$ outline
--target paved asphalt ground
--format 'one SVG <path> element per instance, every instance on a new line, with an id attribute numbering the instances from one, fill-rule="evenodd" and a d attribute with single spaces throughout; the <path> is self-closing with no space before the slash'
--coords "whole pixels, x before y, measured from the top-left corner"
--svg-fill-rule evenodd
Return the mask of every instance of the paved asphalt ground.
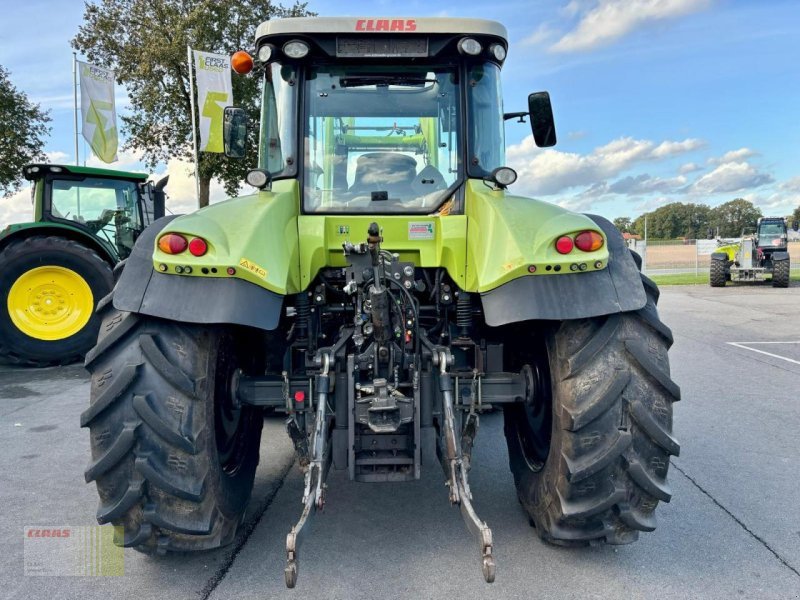
<path id="1" fill-rule="evenodd" d="M 284 537 L 299 515 L 302 480 L 280 420 L 267 421 L 253 498 L 246 522 L 232 547 L 204 554 L 150 558 L 126 549 L 124 577 L 25 577 L 23 571 L 23 527 L 92 525 L 97 500 L 94 485 L 83 484 L 83 470 L 88 458 L 88 433 L 78 427 L 78 416 L 87 404 L 88 378 L 80 366 L 34 370 L 0 367 L 0 598 L 108 598 L 232 599 L 255 598 L 526 598 L 800 598 L 800 288 L 741 287 L 720 289 L 687 286 L 663 289 L 661 314 L 676 336 L 671 358 L 673 374 L 683 390 L 683 401 L 676 405 L 674 430 L 683 447 L 669 474 L 674 500 L 658 509 L 659 528 L 633 545 L 570 550 L 546 546 L 536 538 L 515 498 L 502 432 L 501 414 L 483 418 L 471 478 L 477 511 L 494 530 L 498 581 L 489 587 L 480 576 L 477 548 L 463 526 L 458 510 L 449 506 L 438 466 L 429 466 L 422 481 L 412 484 L 357 484 L 332 471 L 327 509 L 315 519 L 302 548 L 298 588 L 288 592 L 283 585 Z"/>

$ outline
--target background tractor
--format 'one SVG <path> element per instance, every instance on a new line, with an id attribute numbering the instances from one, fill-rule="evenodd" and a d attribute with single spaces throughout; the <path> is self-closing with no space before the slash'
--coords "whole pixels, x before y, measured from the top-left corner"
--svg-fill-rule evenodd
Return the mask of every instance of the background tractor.
<path id="1" fill-rule="evenodd" d="M 790 276 L 790 259 L 788 251 L 787 223 L 783 217 L 765 217 L 759 219 L 755 231 L 743 232 L 741 239 L 737 242 L 720 241 L 720 245 L 711 257 L 709 281 L 711 287 L 724 287 L 727 281 L 744 282 L 762 281 L 770 275 L 773 287 L 788 287 Z"/>
<path id="2" fill-rule="evenodd" d="M 286 528 L 286 585 L 296 585 L 301 533 L 326 500 L 326 477 L 330 467 L 367 483 L 414 481 L 436 462 L 442 467 L 449 495 L 476 541 L 483 577 L 490 583 L 495 577 L 494 539 L 489 525 L 479 518 L 468 477 L 482 410 L 502 407 L 510 466 L 519 501 L 542 539 L 560 545 L 624 544 L 655 528 L 655 506 L 671 497 L 666 470 L 680 448 L 672 435 L 672 406 L 681 393 L 669 374 L 670 331 L 657 316 L 658 287 L 640 272 L 620 233 L 608 221 L 507 192 L 517 173 L 505 166 L 504 121 L 521 113 L 503 113 L 499 75 L 507 52 L 506 29 L 494 21 L 446 18 L 414 19 L 300 18 L 269 20 L 257 29 L 255 75 L 264 82 L 258 163 L 245 179 L 256 191 L 180 217 L 159 219 L 140 236 L 109 301 L 102 304 L 100 336 L 85 362 L 92 375 L 90 404 L 80 420 L 91 431 L 91 460 L 84 475 L 99 493 L 98 521 L 123 528 L 119 543 L 150 553 L 216 548 L 233 540 L 249 499 L 257 465 L 264 408 L 282 408 L 305 480 L 298 522 Z M 553 146 L 557 137 L 548 93 L 530 94 L 527 112 L 537 146 Z M 225 108 L 224 137 L 228 154 L 240 154 L 247 128 L 242 109 Z M 392 518 L 375 505 L 375 519 Z"/>
<path id="3" fill-rule="evenodd" d="M 0 234 L 0 358 L 6 362 L 37 366 L 65 364 L 81 359 L 96 341 L 100 320 L 94 313 L 99 301 L 111 291 L 114 279 L 112 269 L 129 255 L 139 234 L 151 223 L 164 215 L 164 178 L 157 185 L 147 182 L 144 174 L 74 166 L 37 164 L 27 166 L 24 171 L 25 178 L 31 181 L 34 222 L 8 225 Z"/>

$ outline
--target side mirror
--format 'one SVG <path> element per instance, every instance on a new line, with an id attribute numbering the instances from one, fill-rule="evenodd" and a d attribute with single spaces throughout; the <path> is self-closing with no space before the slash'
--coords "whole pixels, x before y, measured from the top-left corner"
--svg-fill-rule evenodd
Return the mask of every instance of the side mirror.
<path id="1" fill-rule="evenodd" d="M 247 116 L 244 109 L 237 107 L 230 106 L 224 108 L 223 129 L 224 152 L 225 156 L 238 159 L 244 158 L 246 151 L 247 129 Z"/>
<path id="2" fill-rule="evenodd" d="M 554 120 L 549 93 L 545 91 L 529 94 L 528 101 L 531 127 L 535 142 L 538 147 L 551 147 L 557 144 Z"/>
<path id="3" fill-rule="evenodd" d="M 165 194 L 164 189 L 169 181 L 169 174 L 158 181 L 153 188 L 153 219 L 157 220 L 165 215 Z"/>

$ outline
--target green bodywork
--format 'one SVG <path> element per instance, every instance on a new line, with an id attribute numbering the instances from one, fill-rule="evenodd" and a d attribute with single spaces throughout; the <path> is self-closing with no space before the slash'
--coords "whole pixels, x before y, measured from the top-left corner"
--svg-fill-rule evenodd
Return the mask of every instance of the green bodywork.
<path id="1" fill-rule="evenodd" d="M 82 242 L 97 250 L 112 262 L 117 262 L 120 258 L 116 247 L 108 241 L 99 236 L 92 235 L 84 229 L 67 221 L 59 220 L 51 220 L 44 210 L 44 178 L 49 172 L 43 171 L 30 179 L 34 187 L 33 196 L 33 203 L 34 221 L 11 224 L 0 230 L 0 249 L 12 240 L 19 239 L 33 235 L 52 235 L 62 237 L 68 237 Z M 149 178 L 147 174 L 90 167 L 55 165 L 40 165 L 45 168 L 56 167 L 62 170 L 52 174 L 56 177 L 61 174 L 69 174 L 101 178 L 109 178 L 131 180 L 138 182 L 144 182 Z"/>
<path id="2" fill-rule="evenodd" d="M 739 252 L 741 248 L 739 244 L 732 244 L 728 245 L 720 246 L 714 250 L 717 253 L 725 253 L 727 256 L 729 261 L 735 261 L 737 253 Z"/>
<path id="3" fill-rule="evenodd" d="M 420 267 L 444 267 L 458 287 L 471 292 L 486 292 L 519 277 L 536 276 L 555 276 L 571 273 L 570 264 L 584 264 L 587 272 L 605 268 L 609 259 L 606 245 L 593 252 L 574 251 L 565 256 L 555 250 L 555 240 L 562 235 L 588 230 L 602 233 L 592 219 L 545 202 L 511 195 L 502 190 L 492 190 L 482 180 L 470 179 L 466 184 L 464 214 L 432 215 L 300 214 L 300 187 L 296 179 L 274 181 L 272 190 L 224 201 L 171 221 L 160 234 L 179 233 L 190 239 L 195 235 L 208 242 L 208 252 L 200 258 L 189 254 L 169 255 L 154 247 L 154 267 L 161 272 L 176 274 L 175 267 L 191 267 L 191 277 L 229 277 L 228 268 L 236 269 L 233 275 L 281 295 L 298 293 L 306 289 L 323 267 L 346 266 L 342 242 L 364 242 L 369 223 L 377 221 L 382 228 L 383 248 Z"/>

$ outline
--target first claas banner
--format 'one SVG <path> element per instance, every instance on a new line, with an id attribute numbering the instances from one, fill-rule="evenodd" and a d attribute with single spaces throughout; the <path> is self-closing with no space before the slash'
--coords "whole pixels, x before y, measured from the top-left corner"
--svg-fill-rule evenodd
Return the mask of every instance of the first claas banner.
<path id="1" fill-rule="evenodd" d="M 116 121 L 114 87 L 115 72 L 86 63 L 78 61 L 80 79 L 82 126 L 83 136 L 90 145 L 96 156 L 106 163 L 117 161 L 118 135 Z"/>
<path id="2" fill-rule="evenodd" d="M 199 150 L 207 152 L 223 152 L 223 112 L 225 107 L 233 104 L 230 61 L 228 56 L 193 50 L 198 98 L 200 143 Z"/>

